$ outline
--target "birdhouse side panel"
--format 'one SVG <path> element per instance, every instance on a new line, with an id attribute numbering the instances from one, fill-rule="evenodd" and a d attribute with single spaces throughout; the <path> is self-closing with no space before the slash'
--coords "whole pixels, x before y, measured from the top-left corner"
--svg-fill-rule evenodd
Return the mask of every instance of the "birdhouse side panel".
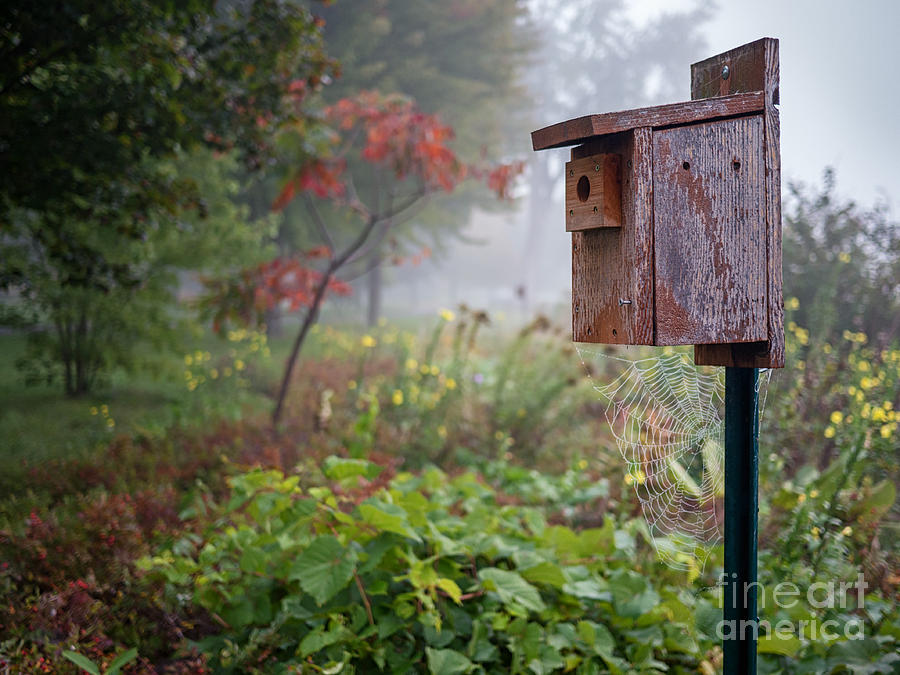
<path id="1" fill-rule="evenodd" d="M 654 131 L 654 176 L 656 345 L 685 345 L 753 342 L 767 339 L 767 287 L 765 169 L 763 154 L 763 116 L 758 115 Z"/>
<path id="2" fill-rule="evenodd" d="M 637 345 L 654 344 L 653 316 L 652 175 L 653 170 L 652 129 L 642 128 L 631 131 L 602 137 L 572 150 L 572 161 L 600 154 L 618 155 L 621 159 L 621 227 L 605 227 L 572 232 L 573 310 L 573 341 L 580 342 Z"/>

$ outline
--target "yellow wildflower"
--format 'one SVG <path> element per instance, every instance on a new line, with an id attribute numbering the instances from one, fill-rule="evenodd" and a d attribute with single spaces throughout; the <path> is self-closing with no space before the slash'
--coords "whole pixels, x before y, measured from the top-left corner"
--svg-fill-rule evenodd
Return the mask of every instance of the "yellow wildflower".
<path id="1" fill-rule="evenodd" d="M 800 494 L 798 497 L 798 504 L 803 504 L 807 500 L 807 496 L 804 494 Z"/>
<path id="2" fill-rule="evenodd" d="M 836 410 L 831 413 L 830 418 L 831 422 L 835 425 L 839 425 L 843 420 L 844 416 L 842 412 Z"/>
<path id="3" fill-rule="evenodd" d="M 817 489 L 812 489 L 809 494 L 810 498 L 814 499 L 818 497 L 820 493 Z"/>
<path id="4" fill-rule="evenodd" d="M 843 528 L 841 532 L 843 536 L 849 536 L 853 533 L 852 527 L 848 525 Z"/>
<path id="5" fill-rule="evenodd" d="M 829 343 L 825 343 L 824 345 L 823 343 L 822 349 L 823 353 L 828 354 L 832 353 L 832 347 Z"/>
<path id="6" fill-rule="evenodd" d="M 637 469 L 633 476 L 635 481 L 638 485 L 642 485 L 646 479 L 646 475 L 641 469 Z"/>
<path id="7" fill-rule="evenodd" d="M 223 373 L 224 377 L 230 377 L 233 373 L 233 369 L 229 366 L 228 366 L 223 369 Z"/>
<path id="8" fill-rule="evenodd" d="M 875 422 L 884 422 L 888 421 L 888 417 L 886 412 L 883 408 L 877 407 L 872 411 L 871 419 Z M 867 417 L 864 414 L 863 417 Z M 868 406 L 868 404 L 865 405 Z"/>
<path id="9" fill-rule="evenodd" d="M 217 379 L 219 374 L 217 369 L 214 368 L 210 370 L 210 377 L 213 379 Z"/>
<path id="10" fill-rule="evenodd" d="M 785 303 L 785 308 L 791 310 L 795 310 L 799 308 L 800 303 L 798 297 L 790 297 Z"/>
<path id="11" fill-rule="evenodd" d="M 578 462 L 577 466 L 579 470 L 583 470 L 587 468 L 588 464 L 587 460 L 583 459 L 582 459 Z"/>
<path id="12" fill-rule="evenodd" d="M 237 371 L 241 371 L 245 368 L 245 364 L 241 359 L 237 359 L 234 363 L 234 366 Z"/>
<path id="13" fill-rule="evenodd" d="M 865 360 L 861 360 L 857 365 L 857 369 L 861 372 L 865 372 L 869 371 L 870 368 L 870 364 Z"/>
<path id="14" fill-rule="evenodd" d="M 838 256 L 839 261 L 845 263 L 849 263 L 851 259 L 851 258 L 850 254 L 845 252 L 841 252 Z"/>
<path id="15" fill-rule="evenodd" d="M 503 432 L 499 430 L 495 432 L 495 439 L 499 441 L 503 439 L 504 438 L 504 434 Z"/>
<path id="16" fill-rule="evenodd" d="M 90 413 L 92 416 L 96 416 L 98 413 L 98 409 L 96 406 L 92 406 L 90 409 Z"/>
<path id="17" fill-rule="evenodd" d="M 184 356 L 184 363 L 189 366 L 193 364 L 193 359 L 192 355 L 188 354 Z"/>
<path id="18" fill-rule="evenodd" d="M 107 426 L 110 428 L 114 428 L 115 426 L 115 422 L 113 418 L 108 418 L 106 421 Z"/>
<path id="19" fill-rule="evenodd" d="M 445 425 L 439 425 L 437 429 L 438 434 L 442 439 L 447 437 L 447 430 Z"/>
<path id="20" fill-rule="evenodd" d="M 440 316 L 444 321 L 451 322 L 455 319 L 455 315 L 450 309 L 444 309 L 440 311 Z"/>
<path id="21" fill-rule="evenodd" d="M 348 383 L 347 387 L 348 387 L 349 390 L 354 390 L 356 389 L 358 385 L 356 381 L 351 379 Z"/>
<path id="22" fill-rule="evenodd" d="M 392 395 L 392 401 L 395 406 L 399 406 L 403 404 L 404 400 L 404 395 L 402 390 L 395 389 Z"/>
<path id="23" fill-rule="evenodd" d="M 829 426 L 825 429 L 824 434 L 825 438 L 829 439 L 834 438 L 836 434 L 836 430 L 833 426 Z"/>
<path id="24" fill-rule="evenodd" d="M 408 358 L 406 361 L 405 365 L 408 370 L 413 371 L 417 368 L 418 364 L 416 360 L 412 358 Z"/>
<path id="25" fill-rule="evenodd" d="M 361 339 L 361 345 L 366 348 L 372 348 L 376 346 L 376 342 L 375 338 L 370 335 L 364 335 Z"/>
<path id="26" fill-rule="evenodd" d="M 100 408 L 101 413 L 105 416 L 108 415 L 109 410 L 107 405 L 103 404 Z"/>
<path id="27" fill-rule="evenodd" d="M 812 536 L 816 539 L 820 539 L 819 538 L 821 531 L 817 526 L 814 526 L 811 531 Z"/>
<path id="28" fill-rule="evenodd" d="M 883 405 L 884 410 L 889 411 L 893 409 L 893 402 L 891 401 L 885 401 Z"/>
<path id="29" fill-rule="evenodd" d="M 886 439 L 890 438 L 895 427 L 897 423 L 892 423 L 890 424 L 886 424 L 882 426 L 880 430 L 880 434 L 882 438 Z"/>
<path id="30" fill-rule="evenodd" d="M 448 378 L 445 383 L 445 385 L 448 390 L 452 390 L 456 388 L 457 384 L 454 378 Z"/>
<path id="31" fill-rule="evenodd" d="M 430 367 L 426 364 L 422 364 L 420 368 L 420 372 L 425 375 L 429 374 L 430 372 Z"/>
<path id="32" fill-rule="evenodd" d="M 437 365 L 433 365 L 430 367 L 430 371 L 431 375 L 436 376 L 439 374 L 440 370 L 438 366 Z"/>

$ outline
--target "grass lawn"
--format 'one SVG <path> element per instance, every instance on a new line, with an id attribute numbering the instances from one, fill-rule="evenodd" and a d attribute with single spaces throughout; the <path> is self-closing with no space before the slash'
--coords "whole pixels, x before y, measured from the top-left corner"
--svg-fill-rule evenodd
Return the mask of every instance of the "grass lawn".
<path id="1" fill-rule="evenodd" d="M 179 354 L 171 355 L 171 372 L 160 374 L 145 372 L 116 372 L 94 392 L 78 398 L 65 397 L 58 383 L 51 385 L 25 386 L 22 374 L 15 366 L 16 360 L 24 353 L 26 341 L 24 335 L 0 334 L 0 455 L 8 472 L 25 462 L 32 464 L 50 459 L 89 456 L 116 434 L 159 434 L 172 425 L 181 423 L 188 414 L 196 421 L 218 414 L 231 395 L 227 392 L 208 391 L 201 396 L 188 397 L 184 382 L 171 373 L 181 373 Z M 242 395 L 240 403 L 264 410 L 269 402 L 258 383 L 253 390 Z M 213 353 L 214 358 L 228 352 L 228 343 L 210 337 L 200 348 Z M 271 377 L 272 363 L 258 375 L 264 382 Z M 284 349 L 279 346 L 272 360 L 279 358 Z"/>

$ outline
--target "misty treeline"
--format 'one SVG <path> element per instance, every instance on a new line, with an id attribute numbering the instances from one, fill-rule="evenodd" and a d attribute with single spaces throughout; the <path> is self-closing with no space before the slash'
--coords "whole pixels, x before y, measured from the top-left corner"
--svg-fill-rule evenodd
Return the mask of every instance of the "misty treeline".
<path id="1" fill-rule="evenodd" d="M 528 131 L 548 123 L 591 112 L 627 108 L 683 98 L 688 84 L 683 65 L 707 55 L 703 31 L 715 8 L 707 1 L 688 11 L 668 11 L 640 25 L 628 17 L 626 0 L 502 0 L 498 1 L 282 3 L 270 0 L 223 4 L 200 0 L 176 4 L 127 2 L 104 8 L 86 0 L 70 0 L 52 5 L 17 3 L 0 10 L 0 170 L 6 178 L 0 188 L 0 322 L 28 333 L 28 350 L 20 365 L 31 381 L 60 381 L 69 395 L 84 394 L 114 367 L 155 366 L 161 353 L 203 323 L 194 310 L 175 300 L 186 279 L 230 277 L 273 258 L 298 258 L 329 240 L 351 241 L 360 224 L 343 209 L 322 205 L 314 219 L 300 199 L 275 214 L 271 207 L 290 174 L 325 153 L 333 136 L 322 120 L 326 107 L 367 91 L 402 95 L 455 130 L 454 150 L 463 162 L 527 160 L 525 179 L 512 206 L 496 202 L 482 186 L 462 183 L 452 194 L 428 197 L 409 218 L 379 226 L 348 276 L 371 324 L 380 318 L 390 265 L 442 254 L 462 233 L 474 210 L 519 209 L 524 214 L 509 255 L 509 284 L 531 295 L 547 278 L 538 260 L 559 217 L 560 153 L 530 153 Z M 862 208 L 838 197 L 830 172 L 821 187 L 789 188 L 785 208 L 785 296 L 799 298 L 799 317 L 821 340 L 833 340 L 845 330 L 865 331 L 886 345 L 897 337 L 898 234 L 886 207 Z M 384 192 L 383 176 L 359 158 L 347 157 L 353 190 L 363 201 Z M 280 312 L 273 307 L 267 318 L 276 329 Z"/>

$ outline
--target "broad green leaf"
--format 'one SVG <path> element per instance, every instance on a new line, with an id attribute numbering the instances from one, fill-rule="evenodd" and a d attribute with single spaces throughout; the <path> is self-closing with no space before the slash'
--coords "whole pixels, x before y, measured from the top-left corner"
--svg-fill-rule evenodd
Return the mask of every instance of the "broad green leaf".
<path id="1" fill-rule="evenodd" d="M 136 659 L 138 655 L 138 650 L 135 648 L 131 648 L 118 656 L 111 662 L 104 675 L 117 675 L 125 665 Z"/>
<path id="2" fill-rule="evenodd" d="M 393 532 L 421 542 L 420 536 L 411 528 L 406 511 L 402 507 L 371 498 L 359 506 L 359 510 L 363 521 L 383 531 Z"/>
<path id="3" fill-rule="evenodd" d="M 62 653 L 64 657 L 91 675 L 100 675 L 100 672 L 97 666 L 88 658 L 77 652 L 65 650 Z"/>
<path id="4" fill-rule="evenodd" d="M 429 671 L 432 675 L 458 675 L 469 672 L 473 667 L 472 662 L 463 654 L 455 650 L 449 649 L 434 649 L 426 647 L 427 660 Z"/>
<path id="5" fill-rule="evenodd" d="M 760 635 L 758 642 L 758 652 L 766 654 L 776 654 L 790 657 L 795 655 L 800 649 L 802 645 L 801 641 L 795 636 L 779 636 L 776 631 L 766 635 Z"/>
<path id="6" fill-rule="evenodd" d="M 455 603 L 460 604 L 462 592 L 458 585 L 453 580 L 446 578 L 440 578 L 437 582 L 437 587 L 443 590 Z"/>
<path id="7" fill-rule="evenodd" d="M 354 571 L 357 558 L 356 551 L 343 547 L 337 539 L 329 534 L 317 538 L 294 562 L 289 578 L 298 580 L 303 590 L 311 595 L 320 606 L 349 584 Z"/>
<path id="8" fill-rule="evenodd" d="M 263 573 L 266 568 L 266 564 L 269 556 L 260 548 L 251 545 L 251 547 L 246 548 L 240 560 L 240 568 L 244 571 L 250 573 Z"/>
<path id="9" fill-rule="evenodd" d="M 348 636 L 352 636 L 352 633 L 340 625 L 334 625 L 331 629 L 325 630 L 324 626 L 319 626 L 313 631 L 307 634 L 300 643 L 300 656 L 304 658 L 319 651 L 324 648 L 338 642 L 342 639 Z"/>
<path id="10" fill-rule="evenodd" d="M 519 574 L 497 568 L 487 568 L 479 571 L 478 575 L 486 589 L 496 591 L 505 604 L 515 603 L 527 609 L 539 612 L 546 608 L 537 589 L 522 578 Z"/>
<path id="11" fill-rule="evenodd" d="M 545 561 L 526 569 L 519 569 L 520 574 L 528 581 L 532 583 L 548 585 L 557 588 L 562 588 L 566 582 L 566 578 L 559 566 L 549 561 Z"/>
<path id="12" fill-rule="evenodd" d="M 615 647 L 615 641 L 611 633 L 604 625 L 589 621 L 579 621 L 576 627 L 578 637 L 599 655 L 612 655 Z"/>
<path id="13" fill-rule="evenodd" d="M 623 617 L 636 618 L 648 612 L 659 603 L 660 599 L 658 594 L 645 577 L 632 570 L 618 569 L 609 577 L 609 588 L 613 597 L 613 602 L 617 612 Z"/>
<path id="14" fill-rule="evenodd" d="M 343 458 L 334 456 L 327 457 L 323 464 L 323 472 L 328 479 L 340 481 L 347 478 L 361 476 L 371 479 L 375 477 L 381 472 L 382 468 L 376 464 L 362 459 Z"/>

